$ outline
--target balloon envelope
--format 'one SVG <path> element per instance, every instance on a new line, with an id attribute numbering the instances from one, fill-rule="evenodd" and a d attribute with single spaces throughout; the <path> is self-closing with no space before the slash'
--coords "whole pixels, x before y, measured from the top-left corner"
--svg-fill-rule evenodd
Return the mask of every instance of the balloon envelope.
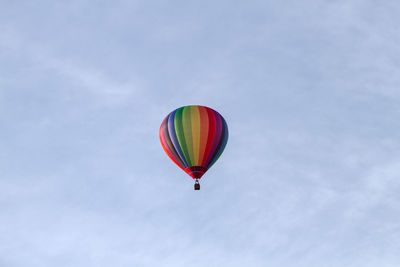
<path id="1" fill-rule="evenodd" d="M 219 113 L 212 109 L 204 106 L 192 105 L 179 108 L 167 115 L 161 125 L 159 133 L 161 143 L 164 150 L 171 159 L 174 162 L 194 179 L 200 179 L 203 175 L 216 161 L 222 153 L 226 145 L 228 138 L 228 128 L 225 120 Z"/>

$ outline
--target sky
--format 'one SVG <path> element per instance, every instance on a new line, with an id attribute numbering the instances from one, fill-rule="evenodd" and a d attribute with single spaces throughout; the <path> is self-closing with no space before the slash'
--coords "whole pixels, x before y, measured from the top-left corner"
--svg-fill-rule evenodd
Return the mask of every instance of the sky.
<path id="1" fill-rule="evenodd" d="M 0 266 L 15 267 L 98 267 L 157 266 L 347 267 L 400 267 L 400 40 L 400 2 L 396 0 L 212 1 L 117 0 L 113 1 L 22 1 L 0 0 Z M 194 104 L 209 106 L 223 115 L 229 127 L 229 140 L 223 155 L 201 180 L 201 191 L 193 191 L 193 181 L 166 156 L 159 142 L 158 131 L 164 116 L 178 107 Z"/>

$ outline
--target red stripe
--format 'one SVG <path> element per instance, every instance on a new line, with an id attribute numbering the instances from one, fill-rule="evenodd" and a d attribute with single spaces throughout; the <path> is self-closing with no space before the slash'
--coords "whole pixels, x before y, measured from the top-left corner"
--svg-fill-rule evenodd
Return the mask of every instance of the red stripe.
<path id="1" fill-rule="evenodd" d="M 216 150 L 220 141 L 222 130 L 222 120 L 220 116 L 220 115 L 213 111 L 212 112 L 214 113 L 214 117 L 216 121 L 215 133 L 214 136 L 211 148 L 208 155 L 207 160 L 204 165 L 206 168 L 212 160 Z"/>
<path id="2" fill-rule="evenodd" d="M 215 132 L 216 128 L 216 124 L 215 115 L 213 111 L 211 109 L 207 108 L 207 114 L 209 123 L 209 127 L 207 140 L 206 147 L 201 165 L 201 166 L 206 167 L 206 165 L 210 152 L 211 146 L 212 148 Z"/>

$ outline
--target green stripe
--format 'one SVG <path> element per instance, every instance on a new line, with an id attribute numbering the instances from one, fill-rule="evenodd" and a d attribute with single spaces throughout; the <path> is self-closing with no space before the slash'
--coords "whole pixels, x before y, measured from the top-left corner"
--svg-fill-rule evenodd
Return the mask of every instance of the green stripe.
<path id="1" fill-rule="evenodd" d="M 187 150 L 190 158 L 190 162 L 191 162 L 190 166 L 193 166 L 195 162 L 193 150 L 193 139 L 192 134 L 191 115 L 191 106 L 187 106 L 183 108 L 182 124 L 183 123 L 184 136 L 186 143 Z"/>
<path id="2" fill-rule="evenodd" d="M 185 138 L 185 135 L 183 127 L 183 121 L 182 119 L 184 107 L 183 108 L 179 108 L 176 112 L 174 120 L 174 124 L 177 138 L 180 146 L 187 162 L 189 166 L 192 166 L 189 155 Z"/>

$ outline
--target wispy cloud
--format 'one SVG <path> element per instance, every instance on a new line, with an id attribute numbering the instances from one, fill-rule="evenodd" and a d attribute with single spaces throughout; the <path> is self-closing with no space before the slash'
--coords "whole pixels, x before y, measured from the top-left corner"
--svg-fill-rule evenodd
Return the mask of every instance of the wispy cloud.
<path id="1" fill-rule="evenodd" d="M 122 104 L 143 93 L 143 89 L 139 84 L 138 79 L 126 81 L 119 81 L 113 78 L 103 69 L 93 66 L 87 66 L 84 62 L 74 59 L 64 57 L 59 55 L 46 45 L 24 38 L 21 34 L 12 29 L 4 27 L 4 31 L 1 37 L 0 44 L 4 51 L 11 56 L 14 55 L 15 57 L 24 58 L 24 61 L 29 62 L 31 68 L 44 71 L 49 70 L 52 76 L 57 75 L 64 77 L 67 83 L 71 85 L 69 90 L 72 91 L 76 88 L 90 94 L 98 99 L 102 104 L 109 105 Z"/>

